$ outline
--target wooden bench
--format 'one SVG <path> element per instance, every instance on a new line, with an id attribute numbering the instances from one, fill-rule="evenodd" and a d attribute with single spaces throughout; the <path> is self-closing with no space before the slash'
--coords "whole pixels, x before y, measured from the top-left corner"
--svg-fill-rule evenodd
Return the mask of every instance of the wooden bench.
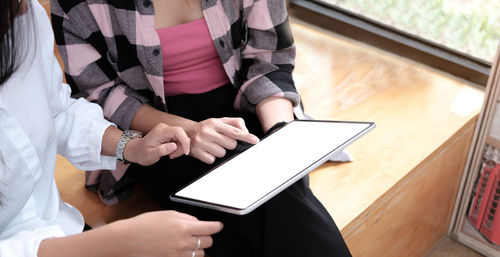
<path id="1" fill-rule="evenodd" d="M 311 188 L 333 217 L 343 234 L 354 256 L 423 256 L 446 234 L 458 187 L 472 136 L 476 118 L 482 103 L 483 91 L 473 86 L 420 65 L 358 43 L 353 42 L 292 19 L 292 27 L 298 49 L 296 70 L 294 76 L 305 105 L 306 112 L 319 119 L 371 120 L 377 122 L 377 128 L 348 148 L 356 161 L 342 164 L 326 163 L 311 173 Z M 90 225 L 95 226 L 132 216 L 145 211 L 158 209 L 160 205 L 151 201 L 138 186 L 130 199 L 109 208 L 101 203 L 97 196 L 84 188 L 84 173 L 77 170 L 62 157 L 57 157 L 56 180 L 63 199 L 77 207 Z M 47 8 L 49 0 L 40 0 Z"/>

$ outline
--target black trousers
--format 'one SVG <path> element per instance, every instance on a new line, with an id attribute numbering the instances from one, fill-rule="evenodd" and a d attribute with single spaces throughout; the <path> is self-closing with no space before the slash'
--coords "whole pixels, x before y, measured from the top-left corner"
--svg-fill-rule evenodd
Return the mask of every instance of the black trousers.
<path id="1" fill-rule="evenodd" d="M 137 178 L 151 194 L 164 204 L 166 209 L 173 209 L 190 214 L 201 220 L 212 220 L 224 222 L 224 229 L 214 236 L 214 245 L 206 251 L 208 255 L 215 257 L 318 257 L 351 256 L 349 251 L 335 223 L 327 211 L 310 190 L 308 176 L 297 182 L 249 214 L 240 216 L 173 202 L 169 200 L 169 195 L 173 192 L 197 178 L 218 163 L 238 152 L 245 150 L 249 145 L 240 142 L 236 149 L 227 153 L 226 157 L 217 160 L 215 164 L 209 165 L 189 156 L 184 156 L 171 160 L 166 156 L 153 166 L 147 167 L 132 165 L 126 173 Z M 258 136 L 262 136 L 262 130 L 256 116 L 239 112 L 232 107 L 236 92 L 230 84 L 207 93 L 196 95 L 183 95 L 167 98 L 167 105 L 169 112 L 192 120 L 199 121 L 214 117 L 244 117 L 248 130 Z"/>

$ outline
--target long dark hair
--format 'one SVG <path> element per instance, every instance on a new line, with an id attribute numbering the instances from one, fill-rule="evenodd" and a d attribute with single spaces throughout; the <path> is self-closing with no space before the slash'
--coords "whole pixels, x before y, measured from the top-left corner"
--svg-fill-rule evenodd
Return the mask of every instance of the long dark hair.
<path id="1" fill-rule="evenodd" d="M 23 1 L 13 0 L 1 0 L 0 3 L 0 86 L 15 72 L 23 58 L 22 39 L 21 33 L 17 33 L 17 26 L 23 23 L 16 23 L 16 19 L 23 7 Z"/>

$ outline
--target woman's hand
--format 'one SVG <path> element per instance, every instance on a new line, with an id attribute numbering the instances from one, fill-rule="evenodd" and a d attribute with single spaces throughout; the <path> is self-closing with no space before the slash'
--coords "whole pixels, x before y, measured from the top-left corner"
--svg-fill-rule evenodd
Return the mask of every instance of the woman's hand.
<path id="1" fill-rule="evenodd" d="M 145 166 L 151 165 L 157 162 L 162 156 L 169 155 L 170 158 L 176 158 L 184 154 L 189 154 L 190 150 L 190 140 L 183 129 L 179 127 L 171 127 L 165 124 L 161 123 L 154 127 L 151 131 L 142 138 L 131 139 L 126 145 L 124 151 L 124 156 L 125 160 Z"/>
<path id="2" fill-rule="evenodd" d="M 181 213 L 174 211 L 161 211 L 146 213 L 122 222 L 122 227 L 129 240 L 124 240 L 123 243 L 127 249 L 132 249 L 131 256 L 191 257 L 194 250 L 196 257 L 200 257 L 204 256 L 204 249 L 210 247 L 213 242 L 211 235 L 220 231 L 223 226 L 221 222 L 214 222 L 200 221 L 196 218 L 187 214 Z M 198 248 L 198 238 L 200 243 Z"/>
<path id="3" fill-rule="evenodd" d="M 249 133 L 242 118 L 212 118 L 194 124 L 186 129 L 186 132 L 190 139 L 191 146 L 190 147 L 190 155 L 208 164 L 211 164 L 215 161 L 216 157 L 220 158 L 226 155 L 226 150 L 232 150 L 236 148 L 237 144 L 237 140 L 244 141 L 253 144 L 259 143 L 259 139 L 254 135 Z"/>

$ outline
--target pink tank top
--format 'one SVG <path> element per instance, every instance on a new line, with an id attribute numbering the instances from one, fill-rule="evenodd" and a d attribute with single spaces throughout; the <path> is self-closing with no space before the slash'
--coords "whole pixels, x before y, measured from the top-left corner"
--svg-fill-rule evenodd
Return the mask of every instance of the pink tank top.
<path id="1" fill-rule="evenodd" d="M 202 18 L 197 20 L 175 26 L 157 30 L 162 47 L 163 61 L 164 89 L 166 96 L 170 96 L 184 94 L 198 94 L 210 91 L 226 84 L 230 82 L 226 74 L 221 61 L 214 46 L 205 20 Z"/>

